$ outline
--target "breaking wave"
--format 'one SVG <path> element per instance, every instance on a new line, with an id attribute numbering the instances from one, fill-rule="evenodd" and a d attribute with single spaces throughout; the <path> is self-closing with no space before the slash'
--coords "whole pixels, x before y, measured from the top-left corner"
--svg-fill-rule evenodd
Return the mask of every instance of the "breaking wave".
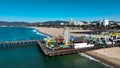
<path id="1" fill-rule="evenodd" d="M 33 32 L 37 32 L 35 33 L 39 35 L 46 36 L 47 38 L 51 38 L 49 36 L 36 31 L 37 30 L 33 30 Z"/>

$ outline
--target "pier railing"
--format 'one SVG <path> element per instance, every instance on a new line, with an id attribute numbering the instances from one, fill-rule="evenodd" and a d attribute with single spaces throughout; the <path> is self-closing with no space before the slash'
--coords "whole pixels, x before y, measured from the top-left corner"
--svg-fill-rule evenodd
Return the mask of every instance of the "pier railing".
<path id="1" fill-rule="evenodd" d="M 120 47 L 120 44 L 111 45 L 101 46 L 95 46 L 91 47 L 81 48 L 76 49 L 72 47 L 71 48 L 63 49 L 55 50 L 51 50 L 47 48 L 46 47 L 44 43 L 41 42 L 43 41 L 38 40 L 37 43 L 38 45 L 41 49 L 43 53 L 47 56 L 56 56 L 68 54 L 71 54 L 83 52 L 94 50 L 100 49 L 103 48 L 107 48 L 116 47 Z"/>
<path id="2" fill-rule="evenodd" d="M 80 48 L 76 49 L 72 47 L 70 48 L 63 48 L 56 50 L 52 50 L 48 49 L 44 43 L 43 44 L 42 40 L 23 40 L 25 41 L 20 41 L 6 42 L 0 42 L 0 48 L 11 47 L 23 46 L 30 45 L 34 44 L 39 46 L 44 55 L 49 56 L 56 56 L 70 54 L 78 53 L 83 52 L 94 50 L 100 49 L 103 48 L 118 47 L 120 47 L 120 44 L 109 45 L 103 46 L 96 46 L 92 47 Z"/>
<path id="3" fill-rule="evenodd" d="M 14 47 L 26 45 L 31 44 L 37 44 L 37 40 L 24 40 L 22 41 L 17 41 L 5 42 L 0 42 L 0 48 L 10 47 Z"/>

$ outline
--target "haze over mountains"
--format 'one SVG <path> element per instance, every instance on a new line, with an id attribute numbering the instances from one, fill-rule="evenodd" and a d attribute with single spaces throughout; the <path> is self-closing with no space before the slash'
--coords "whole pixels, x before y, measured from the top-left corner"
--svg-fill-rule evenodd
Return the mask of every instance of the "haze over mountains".
<path id="1" fill-rule="evenodd" d="M 30 22 L 12 22 L 4 21 L 0 21 L 0 26 L 24 26 L 35 25 L 40 24 L 47 25 L 51 24 L 52 25 L 59 25 L 61 23 L 68 23 L 68 21 L 61 21 L 57 20 L 59 21 L 52 21 L 40 22 L 28 23 Z"/>
<path id="2" fill-rule="evenodd" d="M 46 25 L 61 25 L 61 23 L 64 23 L 64 25 L 69 23 L 69 21 L 65 21 L 55 20 L 57 21 L 52 21 L 38 22 L 31 23 L 29 22 L 12 22 L 4 21 L 0 21 L 0 26 L 33 26 Z M 120 22 L 116 21 L 108 21 L 116 24 L 120 24 Z M 99 23 L 99 21 L 92 21 L 88 23 L 94 24 L 92 23 Z M 89 22 L 86 21 L 80 21 L 86 24 Z"/>

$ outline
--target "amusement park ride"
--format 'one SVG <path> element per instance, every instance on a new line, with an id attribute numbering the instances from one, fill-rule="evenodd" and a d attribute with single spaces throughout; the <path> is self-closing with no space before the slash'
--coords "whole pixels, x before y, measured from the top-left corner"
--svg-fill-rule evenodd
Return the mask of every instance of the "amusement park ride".
<path id="1" fill-rule="evenodd" d="M 79 48 L 92 47 L 97 45 L 101 45 L 106 46 L 106 45 L 119 43 L 120 39 L 120 33 L 118 32 L 102 32 L 101 34 L 97 35 L 93 35 L 91 34 L 86 36 L 74 37 L 70 36 L 69 29 L 70 28 L 65 28 L 64 31 L 63 36 L 54 37 L 50 38 L 45 38 L 44 40 L 47 48 L 53 50 L 55 50 L 65 48 L 71 48 L 72 47 L 76 49 Z M 81 42 L 82 41 L 78 42 L 74 42 L 76 38 L 79 38 L 83 41 Z"/>
<path id="2" fill-rule="evenodd" d="M 68 28 L 65 28 L 64 30 L 64 34 L 63 32 L 64 36 L 53 37 L 51 38 L 46 38 L 44 39 L 46 44 L 46 47 L 50 49 L 54 50 L 62 48 L 68 48 L 72 46 L 72 44 L 70 44 L 70 38 Z"/>

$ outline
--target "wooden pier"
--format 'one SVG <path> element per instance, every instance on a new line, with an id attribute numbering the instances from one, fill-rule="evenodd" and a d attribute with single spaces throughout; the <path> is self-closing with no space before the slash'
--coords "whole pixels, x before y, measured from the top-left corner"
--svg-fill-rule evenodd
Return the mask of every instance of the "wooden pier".
<path id="1" fill-rule="evenodd" d="M 0 42 L 0 48 L 13 47 L 22 46 L 26 45 L 24 46 L 29 45 L 33 45 L 31 44 L 35 45 L 34 44 L 39 46 L 39 47 L 43 53 L 44 55 L 49 56 L 56 56 L 69 54 L 73 54 L 87 51 L 100 49 L 103 48 L 117 47 L 120 47 L 120 44 L 111 45 L 103 46 L 96 46 L 92 47 L 82 48 L 76 49 L 72 47 L 68 48 L 63 48 L 56 50 L 52 50 L 48 49 L 44 43 L 43 44 L 42 40 L 23 40 L 25 41 L 20 41 L 6 42 Z"/>
<path id="2" fill-rule="evenodd" d="M 38 45 L 46 56 L 56 56 L 68 54 L 73 54 L 87 51 L 100 49 L 103 48 L 107 48 L 116 47 L 120 47 L 120 44 L 113 45 L 101 46 L 88 47 L 84 48 L 74 49 L 73 47 L 69 48 L 64 48 L 56 50 L 51 50 L 47 48 L 46 47 L 44 43 L 42 41 L 38 40 L 37 43 Z"/>
<path id="3" fill-rule="evenodd" d="M 21 46 L 25 46 L 31 44 L 37 44 L 37 40 L 25 40 L 23 41 L 17 41 L 5 42 L 0 42 L 0 48 L 13 47 Z"/>

